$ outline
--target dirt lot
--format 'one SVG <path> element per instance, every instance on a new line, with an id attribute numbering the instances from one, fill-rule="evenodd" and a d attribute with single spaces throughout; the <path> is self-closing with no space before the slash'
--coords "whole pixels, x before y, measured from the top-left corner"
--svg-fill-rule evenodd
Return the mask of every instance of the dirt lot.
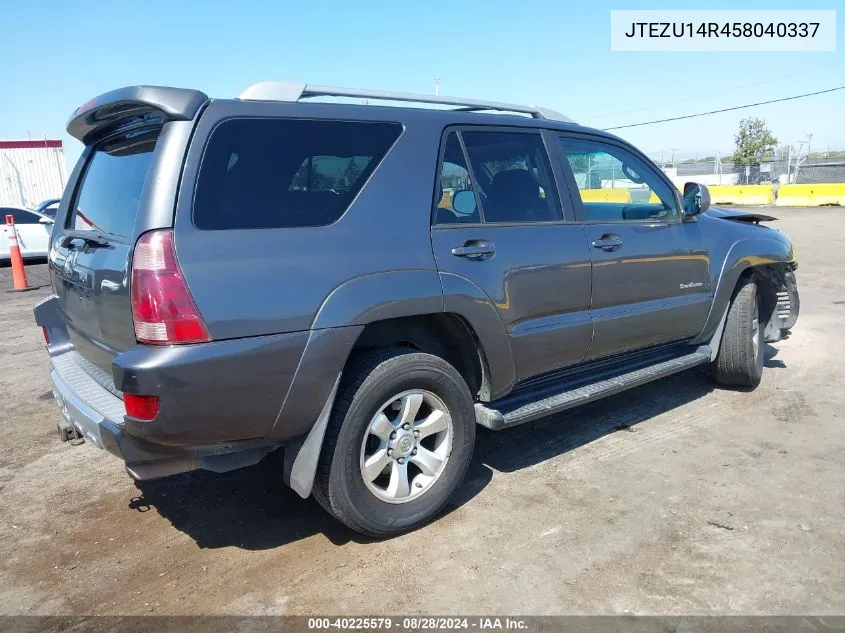
<path id="1" fill-rule="evenodd" d="M 279 466 L 273 461 L 223 476 L 195 473 L 136 487 L 116 459 L 88 445 L 59 444 L 55 430 L 58 413 L 51 395 L 41 333 L 32 323 L 31 306 L 49 291 L 0 295 L 0 415 L 6 435 L 0 450 L 0 614 L 380 614 L 427 613 L 470 614 L 659 613 L 832 614 L 845 612 L 845 467 L 844 390 L 845 240 L 842 209 L 776 210 L 780 227 L 794 238 L 800 260 L 801 317 L 792 338 L 768 347 L 763 384 L 752 393 L 716 389 L 704 372 L 693 370 L 585 408 L 505 432 L 480 432 L 471 474 L 447 515 L 422 530 L 384 542 L 361 540 L 283 486 Z M 44 265 L 27 267 L 33 280 L 44 280 Z M 0 268 L 0 289 L 9 287 L 9 268 Z"/>

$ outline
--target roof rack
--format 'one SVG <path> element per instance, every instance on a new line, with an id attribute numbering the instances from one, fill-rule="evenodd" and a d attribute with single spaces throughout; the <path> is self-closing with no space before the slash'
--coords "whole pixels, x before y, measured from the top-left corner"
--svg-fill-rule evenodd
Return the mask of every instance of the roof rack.
<path id="1" fill-rule="evenodd" d="M 573 122 L 570 118 L 553 110 L 541 107 L 470 99 L 419 94 L 314 85 L 297 82 L 265 81 L 250 85 L 237 97 L 242 100 L 275 101 L 295 102 L 308 98 L 329 96 L 334 97 L 342 97 L 461 106 L 461 110 L 474 111 L 493 111 L 512 112 L 528 114 L 537 119 Z"/>

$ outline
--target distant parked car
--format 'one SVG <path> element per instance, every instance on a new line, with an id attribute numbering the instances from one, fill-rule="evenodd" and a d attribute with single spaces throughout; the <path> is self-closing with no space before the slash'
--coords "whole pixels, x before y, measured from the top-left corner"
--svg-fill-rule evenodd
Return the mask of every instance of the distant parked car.
<path id="1" fill-rule="evenodd" d="M 34 210 L 53 219 L 55 219 L 60 199 L 48 199 L 35 206 Z"/>
<path id="2" fill-rule="evenodd" d="M 49 249 L 49 241 L 53 226 L 54 219 L 48 215 L 34 210 L 17 207 L 0 207 L 0 219 L 4 226 L 0 236 L 0 261 L 5 261 L 10 258 L 10 254 L 5 225 L 5 218 L 8 214 L 13 216 L 18 236 L 18 241 L 22 257 L 27 258 L 47 257 Z"/>

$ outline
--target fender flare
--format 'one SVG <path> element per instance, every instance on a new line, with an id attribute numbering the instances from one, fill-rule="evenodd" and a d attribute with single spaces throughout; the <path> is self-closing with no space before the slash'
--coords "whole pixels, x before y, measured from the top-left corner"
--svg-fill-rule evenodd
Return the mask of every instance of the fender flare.
<path id="1" fill-rule="evenodd" d="M 412 270 L 369 274 L 349 280 L 330 293 L 317 312 L 311 327 L 312 333 L 301 360 L 294 380 L 277 419 L 277 427 L 286 412 L 296 411 L 300 419 L 305 406 L 297 396 L 297 385 L 311 382 L 310 375 L 321 363 L 310 363 L 311 354 L 325 358 L 326 346 L 342 345 L 346 352 L 324 400 L 319 403 L 311 403 L 308 407 L 322 406 L 305 438 L 286 445 L 283 474 L 289 486 L 304 499 L 311 494 L 324 438 L 344 366 L 355 339 L 366 324 L 381 320 L 437 313 L 452 312 L 464 318 L 475 332 L 491 373 L 491 395 L 495 397 L 504 393 L 513 385 L 515 372 L 507 333 L 492 302 L 480 288 L 465 278 L 435 271 Z M 324 371 L 320 377 L 324 384 L 327 377 Z"/>
<path id="2" fill-rule="evenodd" d="M 365 325 L 373 321 L 443 312 L 443 296 L 438 273 L 433 270 L 405 270 L 368 274 L 348 280 L 333 290 L 320 307 L 311 326 L 311 330 L 358 325 Z"/>
<path id="3" fill-rule="evenodd" d="M 789 243 L 769 237 L 754 237 L 735 241 L 728 250 L 721 267 L 709 315 L 699 338 L 709 338 L 718 326 L 730 303 L 735 288 L 740 278 L 748 269 L 759 266 L 783 263 L 788 263 L 794 261 L 794 251 Z"/>

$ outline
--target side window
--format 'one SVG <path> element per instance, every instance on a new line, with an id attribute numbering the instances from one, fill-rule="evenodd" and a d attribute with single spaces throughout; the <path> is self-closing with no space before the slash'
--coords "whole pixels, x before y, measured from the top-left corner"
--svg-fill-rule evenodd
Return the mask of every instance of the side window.
<path id="1" fill-rule="evenodd" d="M 484 221 L 489 223 L 508 222 L 532 222 L 562 220 L 562 216 L 549 161 L 541 136 L 537 133 L 474 131 L 463 131 L 462 137 L 465 144 L 480 197 Z"/>
<path id="2" fill-rule="evenodd" d="M 436 202 L 435 224 L 476 223 L 480 222 L 480 216 L 465 157 L 456 132 L 451 132 L 447 138 L 442 161 L 440 167 L 440 178 L 438 188 L 439 198 Z"/>
<path id="3" fill-rule="evenodd" d="M 585 221 L 670 221 L 679 218 L 676 199 L 672 189 L 647 165 L 632 153 L 614 145 L 591 141 L 561 137 L 563 148 L 574 176 L 583 205 Z"/>
<path id="4" fill-rule="evenodd" d="M 198 228 L 208 230 L 274 228 L 320 226 L 331 224 L 344 213 L 402 131 L 399 123 L 322 120 L 256 118 L 226 120 L 213 130 L 204 153 L 194 196 L 193 221 Z"/>

